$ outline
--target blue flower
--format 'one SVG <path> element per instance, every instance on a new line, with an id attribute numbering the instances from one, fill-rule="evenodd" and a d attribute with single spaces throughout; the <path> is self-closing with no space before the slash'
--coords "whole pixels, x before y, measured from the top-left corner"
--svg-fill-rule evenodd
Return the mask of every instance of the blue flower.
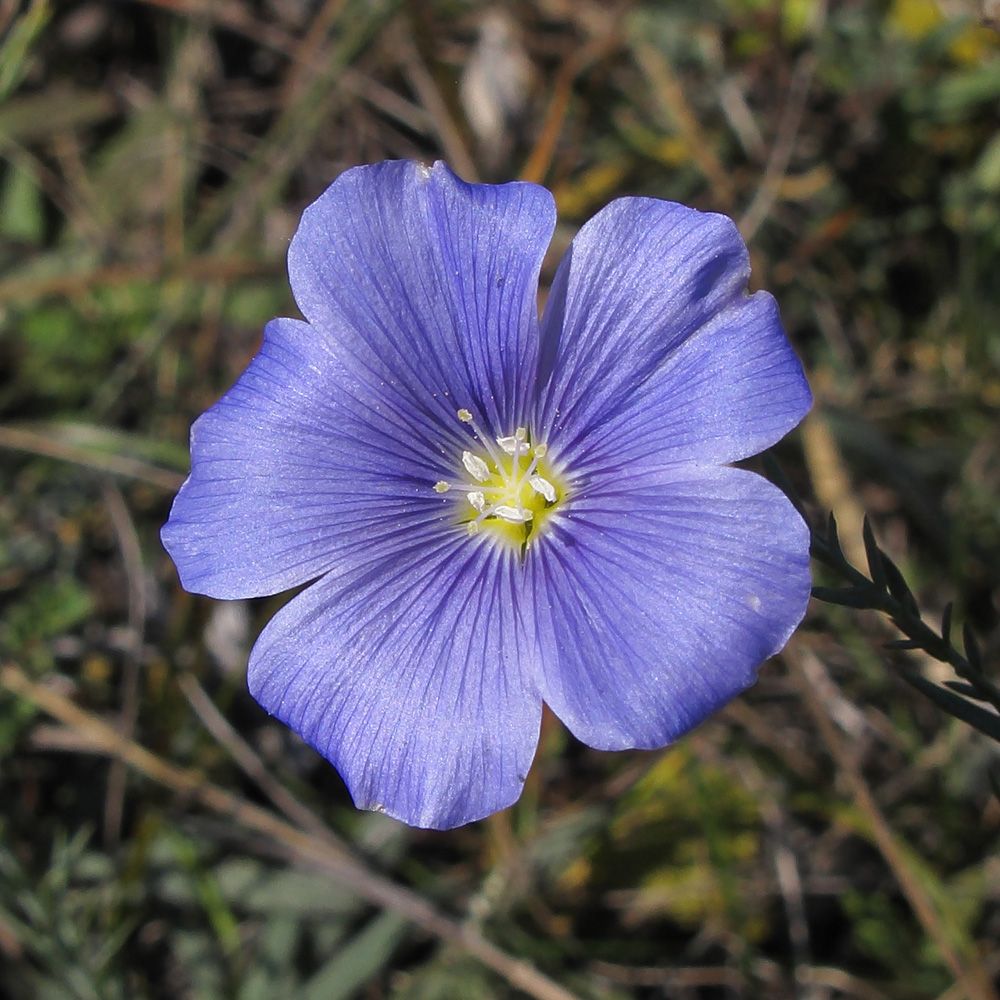
<path id="1" fill-rule="evenodd" d="M 556 222 L 553 198 L 537 184 L 469 185 L 438 163 L 387 162 L 348 170 L 305 212 L 289 251 L 290 284 L 305 321 L 278 318 L 266 326 L 260 352 L 234 386 L 192 426 L 192 468 L 161 534 L 186 590 L 226 599 L 269 595 L 310 582 L 265 628 L 251 653 L 248 685 L 261 705 L 300 734 L 341 772 L 356 803 L 421 827 L 450 828 L 485 816 L 516 801 L 536 750 L 543 700 L 582 742 L 599 749 L 662 748 L 755 681 L 758 666 L 782 647 L 804 614 L 809 589 L 807 529 L 785 497 L 762 477 L 726 465 L 772 445 L 799 422 L 811 404 L 809 388 L 768 293 L 747 294 L 748 253 L 731 220 L 664 201 L 630 197 L 614 201 L 580 230 L 559 267 L 539 324 L 538 274 Z"/>

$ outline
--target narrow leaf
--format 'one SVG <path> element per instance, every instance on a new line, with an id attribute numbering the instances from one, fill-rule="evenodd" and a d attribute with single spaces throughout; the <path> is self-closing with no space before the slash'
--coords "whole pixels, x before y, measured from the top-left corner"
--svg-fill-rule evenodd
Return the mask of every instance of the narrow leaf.
<path id="1" fill-rule="evenodd" d="M 833 588 L 818 586 L 812 588 L 812 595 L 817 599 L 828 603 L 855 608 L 868 609 L 872 608 L 870 589 L 863 587 Z"/>
<path id="2" fill-rule="evenodd" d="M 882 561 L 889 592 L 913 614 L 919 617 L 919 608 L 913 595 L 901 572 L 892 560 L 882 552 Z"/>
<path id="3" fill-rule="evenodd" d="M 839 540 L 838 530 L 834 514 L 831 512 L 828 519 L 827 538 L 827 542 L 832 558 L 836 561 L 842 563 L 846 562 Z"/>
<path id="4" fill-rule="evenodd" d="M 910 639 L 902 639 L 888 642 L 884 644 L 884 648 L 888 650 L 905 650 L 924 649 L 924 644 L 918 640 Z"/>
<path id="5" fill-rule="evenodd" d="M 973 670 L 980 674 L 983 672 L 981 652 L 976 637 L 967 623 L 963 625 L 963 640 L 966 657 Z"/>
<path id="6" fill-rule="evenodd" d="M 936 703 L 942 710 L 966 723 L 1000 743 L 1000 715 L 986 710 L 945 688 L 940 687 L 918 674 L 908 671 L 902 671 L 901 676 L 912 686 Z"/>
<path id="7" fill-rule="evenodd" d="M 981 694 L 973 685 L 966 682 L 958 681 L 944 681 L 945 686 L 961 695 L 990 703 L 988 698 Z"/>
<path id="8" fill-rule="evenodd" d="M 296 994 L 296 1000 L 347 1000 L 362 993 L 373 978 L 381 974 L 392 959 L 395 951 L 410 930 L 410 924 L 397 914 L 387 912 L 375 918 L 362 930 L 345 944 Z"/>
<path id="9" fill-rule="evenodd" d="M 803 503 L 797 492 L 777 460 L 770 451 L 766 451 L 761 456 L 763 467 L 766 475 L 786 496 L 803 518 L 808 521 Z"/>
<path id="10" fill-rule="evenodd" d="M 882 593 L 886 591 L 887 584 L 883 561 L 883 555 L 878 546 L 872 530 L 869 518 L 864 516 L 862 535 L 869 569 L 873 583 Z"/>

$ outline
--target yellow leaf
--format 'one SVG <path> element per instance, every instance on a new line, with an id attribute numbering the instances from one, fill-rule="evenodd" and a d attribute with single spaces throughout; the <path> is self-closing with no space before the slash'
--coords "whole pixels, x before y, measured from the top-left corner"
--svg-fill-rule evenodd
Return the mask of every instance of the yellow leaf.
<path id="1" fill-rule="evenodd" d="M 595 165 L 572 180 L 556 186 L 553 192 L 556 202 L 559 215 L 565 218 L 579 218 L 589 213 L 593 206 L 605 200 L 620 184 L 626 173 L 626 166 L 620 162 Z"/>
<path id="2" fill-rule="evenodd" d="M 944 19 L 935 0 L 894 0 L 887 18 L 887 28 L 896 34 L 912 40 L 918 40 L 925 37 L 938 27 Z"/>

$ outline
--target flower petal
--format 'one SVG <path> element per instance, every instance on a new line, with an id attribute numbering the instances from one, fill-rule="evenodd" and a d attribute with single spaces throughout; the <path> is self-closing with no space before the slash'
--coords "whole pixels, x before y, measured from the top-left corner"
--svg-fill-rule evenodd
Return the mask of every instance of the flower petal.
<path id="1" fill-rule="evenodd" d="M 781 648 L 803 616 L 810 591 L 807 529 L 782 493 L 757 475 L 733 468 L 698 469 L 674 469 L 677 479 L 657 474 L 619 482 L 612 481 L 573 501 L 528 559 L 543 666 L 542 693 L 545 701 L 579 739 L 597 749 L 649 748 L 662 746 L 677 738 L 754 681 L 759 664 Z"/>
<path id="2" fill-rule="evenodd" d="M 433 494 L 430 484 L 451 472 L 434 440 L 422 435 L 419 422 L 386 386 L 380 394 L 353 384 L 334 355 L 336 341 L 319 328 L 295 320 L 277 320 L 267 325 L 261 350 L 234 386 L 194 424 L 191 435 L 192 472 L 179 492 L 161 536 L 187 590 L 220 598 L 248 597 L 274 593 L 310 581 L 330 569 L 343 550 L 443 516 L 440 499 Z"/>
<path id="3" fill-rule="evenodd" d="M 429 168 L 415 162 L 393 161 L 348 170 L 305 212 L 289 251 L 289 271 L 296 302 L 309 321 L 338 330 L 338 354 L 358 378 L 371 383 L 390 382 L 419 406 L 453 421 L 457 408 L 468 408 L 494 435 L 509 434 L 523 420 L 535 368 L 538 344 L 537 287 L 539 270 L 555 224 L 555 203 L 547 190 L 535 184 L 468 185 L 457 178 L 440 162 Z"/>
<path id="4" fill-rule="evenodd" d="M 750 259 L 732 220 L 656 199 L 626 198 L 614 202 L 583 226 L 559 268 L 542 323 L 537 432 L 553 446 L 558 442 L 559 459 L 577 473 L 592 458 L 605 465 L 611 448 L 626 462 L 659 465 L 690 461 L 700 464 L 731 461 L 756 453 L 785 435 L 808 412 L 811 396 L 800 365 L 785 336 L 773 299 L 767 293 L 745 296 Z"/>
<path id="5" fill-rule="evenodd" d="M 382 811 L 412 825 L 444 829 L 467 823 L 510 805 L 519 795 L 537 744 L 542 703 L 534 680 L 536 656 L 520 593 L 519 566 L 512 553 L 454 530 L 418 533 L 408 545 L 377 546 L 348 569 L 341 567 L 292 600 L 265 629 L 251 655 L 248 685 L 262 706 L 298 732 L 340 771 L 358 807 Z"/>

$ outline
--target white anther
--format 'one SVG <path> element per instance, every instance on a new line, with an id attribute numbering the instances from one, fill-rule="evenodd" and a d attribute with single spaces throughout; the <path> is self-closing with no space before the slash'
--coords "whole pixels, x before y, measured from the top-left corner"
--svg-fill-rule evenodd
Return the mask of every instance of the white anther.
<path id="1" fill-rule="evenodd" d="M 532 512 L 523 508 L 518 508 L 506 505 L 500 505 L 491 509 L 492 514 L 510 523 L 519 524 L 532 520 Z"/>
<path id="2" fill-rule="evenodd" d="M 472 477 L 479 482 L 485 482 L 489 477 L 489 470 L 487 464 L 479 457 L 473 454 L 469 451 L 464 451 L 462 457 L 463 465 Z"/>
<path id="3" fill-rule="evenodd" d="M 457 411 L 457 416 L 460 421 L 464 423 L 471 423 L 473 419 L 472 413 L 468 409 L 462 408 Z"/>
<path id="4" fill-rule="evenodd" d="M 523 427 L 518 427 L 513 435 L 504 437 L 500 437 L 496 439 L 498 443 L 505 453 L 512 455 L 525 451 L 524 446 L 527 439 L 527 429 Z"/>
<path id="5" fill-rule="evenodd" d="M 547 452 L 547 445 L 543 443 L 540 443 L 534 446 L 534 453 L 537 458 L 541 458 L 545 456 Z"/>
<path id="6" fill-rule="evenodd" d="M 449 484 L 445 481 L 437 481 L 433 487 L 434 491 L 440 494 L 446 493 L 450 488 Z"/>
<path id="7" fill-rule="evenodd" d="M 485 510 L 486 502 L 484 493 L 479 491 L 472 491 L 467 494 L 469 502 L 477 511 L 481 513 Z"/>
<path id="8" fill-rule="evenodd" d="M 529 478 L 529 484 L 535 492 L 543 496 L 546 501 L 550 503 L 555 503 L 557 496 L 556 491 L 553 485 L 547 480 L 539 475 L 534 475 Z"/>

